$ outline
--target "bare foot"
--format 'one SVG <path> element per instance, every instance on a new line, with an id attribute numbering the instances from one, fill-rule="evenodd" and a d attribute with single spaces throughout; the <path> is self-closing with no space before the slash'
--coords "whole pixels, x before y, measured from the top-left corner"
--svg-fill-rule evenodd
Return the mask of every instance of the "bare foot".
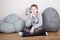
<path id="1" fill-rule="evenodd" d="M 22 38 L 23 32 L 19 32 L 19 36 L 21 36 Z"/>
<path id="2" fill-rule="evenodd" d="M 44 32 L 46 33 L 46 36 L 48 36 L 48 32 Z"/>

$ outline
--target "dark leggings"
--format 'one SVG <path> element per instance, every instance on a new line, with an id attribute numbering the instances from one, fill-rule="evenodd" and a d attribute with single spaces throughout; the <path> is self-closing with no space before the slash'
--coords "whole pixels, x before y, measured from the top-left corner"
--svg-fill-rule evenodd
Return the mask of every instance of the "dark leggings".
<path id="1" fill-rule="evenodd" d="M 30 30 L 32 26 L 30 27 L 25 27 L 26 30 L 23 31 L 23 37 L 34 36 L 46 36 L 44 28 L 42 30 L 38 30 L 40 29 L 38 28 L 35 29 L 33 34 L 30 34 Z M 28 30 L 28 31 L 27 32 L 27 30 Z"/>

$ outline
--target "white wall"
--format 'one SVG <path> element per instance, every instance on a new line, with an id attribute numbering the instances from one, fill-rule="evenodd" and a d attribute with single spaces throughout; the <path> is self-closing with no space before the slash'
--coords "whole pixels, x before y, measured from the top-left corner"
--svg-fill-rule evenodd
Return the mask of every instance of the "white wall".
<path id="1" fill-rule="evenodd" d="M 2 20 L 8 15 L 14 13 L 12 14 L 17 14 L 19 16 L 23 19 L 25 19 L 25 9 L 31 5 L 32 4 L 37 4 L 39 7 L 39 12 L 42 13 L 42 11 L 48 7 L 54 7 L 58 12 L 60 16 L 60 7 L 59 3 L 60 5 L 60 0 L 0 0 L 0 20 Z"/>

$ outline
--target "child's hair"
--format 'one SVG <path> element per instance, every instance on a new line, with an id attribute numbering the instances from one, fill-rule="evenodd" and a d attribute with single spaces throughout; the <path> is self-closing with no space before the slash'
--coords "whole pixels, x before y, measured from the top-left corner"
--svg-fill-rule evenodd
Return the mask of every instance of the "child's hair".
<path id="1" fill-rule="evenodd" d="M 36 4 L 32 4 L 30 7 L 31 10 L 31 7 L 36 7 L 38 10 L 38 6 Z M 30 12 L 31 14 L 31 11 Z M 38 11 L 37 12 L 38 14 Z"/>

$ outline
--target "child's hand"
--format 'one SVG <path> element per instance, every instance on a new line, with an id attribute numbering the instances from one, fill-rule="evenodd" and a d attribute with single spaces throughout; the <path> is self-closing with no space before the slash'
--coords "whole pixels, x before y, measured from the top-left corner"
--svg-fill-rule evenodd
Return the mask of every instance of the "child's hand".
<path id="1" fill-rule="evenodd" d="M 31 12 L 30 17 L 31 19 L 33 15 L 33 14 Z"/>
<path id="2" fill-rule="evenodd" d="M 30 18 L 35 17 L 36 17 L 36 14 L 35 16 L 32 12 L 30 15 Z"/>
<path id="3" fill-rule="evenodd" d="M 32 27 L 30 31 L 30 34 L 33 34 L 34 32 L 34 28 Z"/>

